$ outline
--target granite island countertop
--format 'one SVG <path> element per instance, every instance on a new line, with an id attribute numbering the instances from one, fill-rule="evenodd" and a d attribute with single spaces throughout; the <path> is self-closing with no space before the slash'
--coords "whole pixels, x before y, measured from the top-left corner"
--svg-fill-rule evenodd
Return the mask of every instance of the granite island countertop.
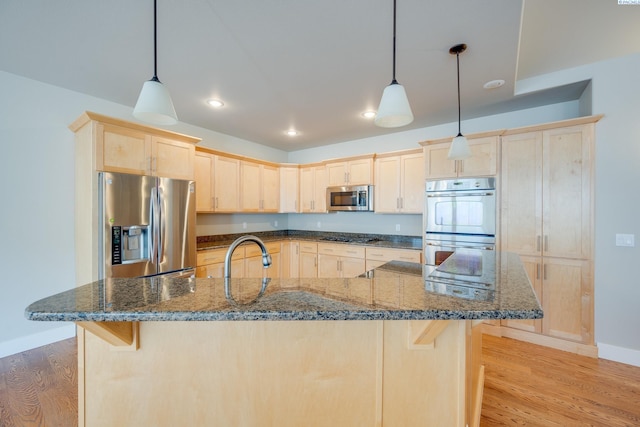
<path id="1" fill-rule="evenodd" d="M 495 284 L 478 298 L 472 293 L 464 297 L 446 294 L 427 284 L 432 271 L 422 264 L 392 261 L 357 278 L 236 279 L 215 279 L 193 278 L 172 279 L 157 277 L 153 278 L 113 279 L 101 280 L 66 291 L 35 302 L 25 309 L 25 315 L 29 320 L 52 321 L 180 321 L 335 320 L 528 319 L 541 318 L 543 313 L 518 255 L 498 252 L 495 256 L 494 274 Z"/>

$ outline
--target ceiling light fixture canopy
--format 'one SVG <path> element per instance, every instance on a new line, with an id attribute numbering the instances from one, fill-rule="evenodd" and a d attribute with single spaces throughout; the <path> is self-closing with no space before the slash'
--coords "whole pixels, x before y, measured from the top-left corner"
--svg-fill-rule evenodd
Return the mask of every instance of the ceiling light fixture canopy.
<path id="1" fill-rule="evenodd" d="M 391 83 L 384 89 L 374 122 L 376 126 L 389 128 L 400 127 L 409 124 L 413 121 L 414 117 L 410 107 L 404 87 L 397 82 L 396 75 L 396 0 L 393 0 L 393 70 Z"/>
<path id="2" fill-rule="evenodd" d="M 461 119 L 460 96 L 460 78 L 459 55 L 465 51 L 468 46 L 465 44 L 459 44 L 450 48 L 449 53 L 456 56 L 457 64 L 457 82 L 458 104 L 458 135 L 453 138 L 450 149 L 448 153 L 448 159 L 453 160 L 462 160 L 471 157 L 471 152 L 466 137 L 463 136 L 461 132 Z"/>
<path id="3" fill-rule="evenodd" d="M 154 73 L 152 78 L 144 83 L 133 112 L 134 117 L 142 121 L 160 125 L 172 125 L 178 122 L 177 115 L 168 90 L 160 81 L 157 76 L 157 0 L 154 0 Z"/>

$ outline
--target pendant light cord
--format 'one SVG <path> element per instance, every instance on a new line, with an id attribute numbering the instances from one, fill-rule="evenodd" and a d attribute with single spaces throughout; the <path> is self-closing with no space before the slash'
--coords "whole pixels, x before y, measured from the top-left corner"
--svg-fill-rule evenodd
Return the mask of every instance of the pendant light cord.
<path id="1" fill-rule="evenodd" d="M 392 80 L 391 84 L 398 84 L 397 80 L 396 79 L 396 0 L 394 0 L 393 5 L 393 61 L 392 76 Z"/>
<path id="2" fill-rule="evenodd" d="M 159 82 L 159 80 L 157 76 L 157 0 L 154 0 L 154 55 L 154 74 L 151 80 Z"/>
<path id="3" fill-rule="evenodd" d="M 457 136 L 462 136 L 461 131 L 461 116 L 460 85 L 460 80 L 459 53 L 456 53 L 457 63 L 457 80 L 458 102 L 458 117 L 459 131 Z"/>

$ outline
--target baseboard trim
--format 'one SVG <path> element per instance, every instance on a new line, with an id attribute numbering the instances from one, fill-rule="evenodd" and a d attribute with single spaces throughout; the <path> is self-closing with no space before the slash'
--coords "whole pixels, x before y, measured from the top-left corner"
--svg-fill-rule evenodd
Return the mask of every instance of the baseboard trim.
<path id="1" fill-rule="evenodd" d="M 629 349 L 599 342 L 598 341 L 599 356 L 600 358 L 635 366 L 640 367 L 640 350 Z"/>
<path id="2" fill-rule="evenodd" d="M 0 343 L 0 358 L 12 355 L 59 341 L 74 337 L 76 334 L 76 327 L 73 322 L 57 328 L 34 334 L 29 335 Z"/>

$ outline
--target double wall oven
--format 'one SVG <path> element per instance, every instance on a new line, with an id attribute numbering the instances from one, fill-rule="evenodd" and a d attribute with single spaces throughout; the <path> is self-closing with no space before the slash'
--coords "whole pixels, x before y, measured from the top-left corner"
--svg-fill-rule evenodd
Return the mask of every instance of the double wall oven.
<path id="1" fill-rule="evenodd" d="M 443 293 L 472 298 L 489 299 L 495 284 L 495 270 L 496 196 L 495 177 L 426 181 L 426 205 L 424 219 L 424 258 L 428 275 L 427 286 Z M 455 257 L 449 258 L 455 253 Z"/>

